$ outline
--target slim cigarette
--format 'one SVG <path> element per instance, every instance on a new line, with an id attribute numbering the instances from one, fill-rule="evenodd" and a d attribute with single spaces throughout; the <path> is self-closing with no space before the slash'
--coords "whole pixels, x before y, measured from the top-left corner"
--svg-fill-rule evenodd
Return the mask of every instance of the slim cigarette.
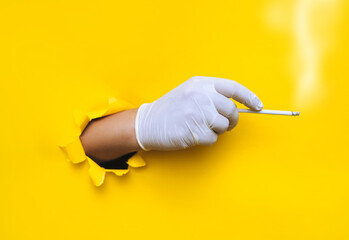
<path id="1" fill-rule="evenodd" d="M 258 111 L 246 109 L 238 109 L 238 112 L 241 113 L 250 113 L 265 114 L 278 115 L 295 116 L 299 116 L 300 114 L 300 112 L 288 111 L 272 110 L 264 110 Z"/>

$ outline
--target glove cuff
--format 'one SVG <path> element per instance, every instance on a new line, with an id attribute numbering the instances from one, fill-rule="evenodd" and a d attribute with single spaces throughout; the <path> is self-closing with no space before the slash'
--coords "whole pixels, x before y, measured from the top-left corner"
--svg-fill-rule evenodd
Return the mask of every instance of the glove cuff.
<path id="1" fill-rule="evenodd" d="M 145 103 L 141 105 L 138 110 L 137 113 L 135 121 L 135 131 L 136 139 L 139 145 L 142 149 L 142 150 L 146 151 L 150 151 L 152 149 L 146 149 L 143 145 L 140 140 L 140 126 L 139 128 L 140 122 L 140 115 L 143 110 L 144 107 L 150 103 Z"/>

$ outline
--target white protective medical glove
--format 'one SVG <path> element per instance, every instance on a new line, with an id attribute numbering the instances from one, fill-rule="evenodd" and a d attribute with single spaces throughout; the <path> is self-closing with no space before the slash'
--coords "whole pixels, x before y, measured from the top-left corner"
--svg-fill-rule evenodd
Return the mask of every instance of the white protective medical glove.
<path id="1" fill-rule="evenodd" d="M 146 151 L 153 150 L 163 150 L 161 151 L 183 149 L 197 145 L 210 145 L 217 141 L 217 134 L 221 134 L 235 127 L 238 122 L 239 116 L 237 108 L 234 102 L 228 98 L 232 98 L 241 103 L 254 110 L 261 110 L 263 105 L 256 95 L 245 87 L 234 81 L 226 79 L 210 77 L 192 77 L 154 102 L 142 104 L 138 110 L 135 122 L 135 128 L 137 141 L 141 148 Z"/>

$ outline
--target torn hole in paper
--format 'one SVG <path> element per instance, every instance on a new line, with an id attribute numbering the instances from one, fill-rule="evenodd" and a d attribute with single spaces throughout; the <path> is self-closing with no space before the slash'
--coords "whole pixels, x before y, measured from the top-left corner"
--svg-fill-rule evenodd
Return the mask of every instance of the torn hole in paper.
<path id="1" fill-rule="evenodd" d="M 89 165 L 89 174 L 95 186 L 100 186 L 103 184 L 106 172 L 111 172 L 118 176 L 125 175 L 129 170 L 129 166 L 134 167 L 141 167 L 145 166 L 145 162 L 138 152 L 131 153 L 127 156 L 124 157 L 129 159 L 123 164 L 119 162 L 118 164 L 114 163 L 108 163 L 99 165 L 86 155 L 80 140 L 80 136 L 83 131 L 91 120 L 126 110 L 133 108 L 131 104 L 123 100 L 113 98 L 109 98 L 108 101 L 102 102 L 87 111 L 79 110 L 75 111 L 74 115 L 76 130 L 75 136 L 71 137 L 68 141 L 67 139 L 60 146 L 61 150 L 65 153 L 66 158 L 73 163 L 76 164 L 87 161 Z"/>

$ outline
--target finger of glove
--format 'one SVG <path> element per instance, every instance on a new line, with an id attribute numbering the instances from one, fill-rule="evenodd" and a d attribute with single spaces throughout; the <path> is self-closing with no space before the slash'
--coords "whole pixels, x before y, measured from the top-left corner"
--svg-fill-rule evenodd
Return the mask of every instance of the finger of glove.
<path id="1" fill-rule="evenodd" d="M 224 116 L 220 114 L 219 113 L 216 108 L 215 104 L 211 96 L 210 95 L 212 94 L 209 94 L 201 96 L 200 100 L 197 100 L 196 103 L 202 115 L 206 121 L 207 126 L 215 132 L 215 133 L 220 134 L 224 133 L 227 129 L 229 125 L 229 120 Z M 214 93 L 214 94 L 219 95 L 218 93 Z M 228 97 L 226 99 L 229 101 Z"/>
<path id="2" fill-rule="evenodd" d="M 216 133 L 211 129 L 207 126 L 203 133 L 203 134 L 198 140 L 198 144 L 203 145 L 211 145 L 216 142 L 218 137 Z"/>
<path id="3" fill-rule="evenodd" d="M 235 108 L 232 114 L 232 118 L 233 120 L 231 121 L 227 130 L 228 131 L 232 130 L 238 123 L 239 121 L 239 113 L 237 108 L 235 106 Z"/>
<path id="4" fill-rule="evenodd" d="M 210 127 L 214 132 L 218 134 L 222 134 L 222 133 L 226 132 L 229 126 L 229 120 L 225 117 L 219 114 L 217 114 L 217 115 Z"/>
<path id="5" fill-rule="evenodd" d="M 242 85 L 232 80 L 220 78 L 214 78 L 214 85 L 217 92 L 225 96 L 225 97 L 232 98 L 237 101 L 254 110 L 262 110 L 263 106 L 263 104 L 257 96 L 251 91 Z"/>
<path id="6" fill-rule="evenodd" d="M 223 115 L 225 117 L 229 120 L 229 125 L 228 130 L 230 130 L 234 127 L 235 127 L 238 122 L 239 116 L 237 109 L 237 108 L 234 102 L 226 97 L 220 94 L 214 93 L 215 94 L 211 94 L 211 98 L 219 114 Z"/>

